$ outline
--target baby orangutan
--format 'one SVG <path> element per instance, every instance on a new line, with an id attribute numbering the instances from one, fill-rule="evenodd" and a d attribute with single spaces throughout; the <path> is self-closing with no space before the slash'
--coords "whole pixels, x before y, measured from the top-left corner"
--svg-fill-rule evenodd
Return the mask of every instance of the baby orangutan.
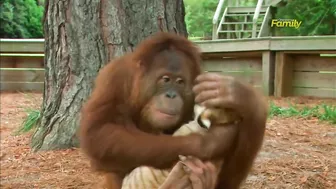
<path id="1" fill-rule="evenodd" d="M 227 124 L 235 124 L 239 122 L 240 118 L 235 112 L 228 109 L 208 109 L 202 106 L 196 105 L 194 107 L 194 120 L 184 125 L 177 130 L 172 136 L 178 136 L 187 135 L 193 133 L 197 133 L 204 134 L 212 126 L 224 126 Z M 166 169 L 162 170 L 153 168 L 153 167 L 142 166 L 135 169 L 123 179 L 122 189 L 165 189 L 165 182 L 172 169 Z M 212 161 L 218 169 L 218 175 L 223 162 L 223 158 Z M 187 174 L 185 171 L 185 167 L 179 167 L 179 173 L 174 172 L 174 174 Z M 183 156 L 179 156 L 181 162 L 187 158 Z"/>

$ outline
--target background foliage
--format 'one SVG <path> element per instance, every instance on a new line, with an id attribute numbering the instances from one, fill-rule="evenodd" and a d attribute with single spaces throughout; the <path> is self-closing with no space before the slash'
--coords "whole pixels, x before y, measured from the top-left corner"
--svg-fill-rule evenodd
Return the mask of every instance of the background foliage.
<path id="1" fill-rule="evenodd" d="M 288 28 L 279 28 L 277 34 L 280 35 L 305 36 L 318 35 L 336 35 L 336 0 L 287 0 L 287 5 L 283 7 L 279 7 L 276 14 L 276 18 L 291 19 L 296 19 L 302 21 L 302 25 L 298 29 Z"/>
<path id="2" fill-rule="evenodd" d="M 43 8 L 42 6 L 39 6 L 39 1 L 33 0 L 0 0 L 0 37 L 3 38 L 42 38 L 43 36 L 42 22 Z"/>
<path id="3" fill-rule="evenodd" d="M 190 37 L 206 37 L 211 36 L 212 32 L 212 19 L 218 3 L 218 0 L 184 0 L 185 4 L 186 12 L 185 20 L 187 25 L 187 30 L 189 34 Z"/>
<path id="4" fill-rule="evenodd" d="M 284 36 L 285 35 L 299 36 L 312 35 L 336 35 L 336 0 L 283 0 L 284 6 L 278 7 L 275 18 L 283 18 L 296 19 L 302 21 L 301 27 L 297 29 L 293 28 L 276 28 L 276 35 Z M 43 36 L 42 22 L 43 10 L 43 0 L 0 0 L 0 38 L 42 38 Z M 212 31 L 212 19 L 218 3 L 218 0 L 184 0 L 186 11 L 185 21 L 186 20 L 188 32 L 190 37 L 210 38 Z M 240 0 L 240 6 L 255 6 L 257 1 L 258 0 Z"/>

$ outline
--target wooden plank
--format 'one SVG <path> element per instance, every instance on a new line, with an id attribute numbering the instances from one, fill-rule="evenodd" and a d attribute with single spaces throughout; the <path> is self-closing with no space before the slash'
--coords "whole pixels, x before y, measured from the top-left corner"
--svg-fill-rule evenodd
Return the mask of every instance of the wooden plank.
<path id="1" fill-rule="evenodd" d="M 336 89 L 336 72 L 332 73 L 328 73 L 310 72 L 294 72 L 293 81 L 293 86 L 296 87 L 308 87 L 327 88 L 331 88 Z"/>
<path id="2" fill-rule="evenodd" d="M 15 67 L 15 62 L 14 57 L 0 57 L 0 68 L 8 68 Z"/>
<path id="3" fill-rule="evenodd" d="M 0 52 L 3 53 L 27 53 L 31 52 L 36 53 L 43 53 L 44 51 L 44 39 L 33 39 L 29 40 L 25 39 L 0 39 Z"/>
<path id="4" fill-rule="evenodd" d="M 0 78 L 1 82 L 44 82 L 44 70 L 20 70 L 22 69 L 14 70 L 5 70 L 1 69 L 0 72 Z"/>
<path id="5" fill-rule="evenodd" d="M 3 91 L 35 91 L 42 92 L 44 89 L 44 83 L 42 82 L 1 82 L 0 85 L 0 90 Z"/>
<path id="6" fill-rule="evenodd" d="M 44 57 L 16 57 L 16 68 L 44 68 Z"/>
<path id="7" fill-rule="evenodd" d="M 336 98 L 336 90 L 331 89 L 315 88 L 306 88 L 294 87 L 293 90 L 293 94 L 296 96 L 308 96 L 321 97 L 332 98 Z"/>
<path id="8" fill-rule="evenodd" d="M 44 68 L 1 68 L 0 70 L 15 70 L 13 71 L 19 70 L 23 71 L 30 70 L 28 71 L 34 70 L 38 71 L 39 70 L 44 70 Z"/>
<path id="9" fill-rule="evenodd" d="M 195 41 L 195 42 L 200 48 L 203 53 L 216 52 L 226 52 L 249 51 L 261 51 L 266 50 L 285 51 L 311 51 L 309 50 L 320 51 L 325 50 L 336 51 L 336 35 L 330 35 L 328 36 L 305 36 L 297 37 L 299 36 L 291 37 L 265 37 L 253 39 L 243 39 L 221 40 Z M 34 39 L 30 40 L 20 39 L 0 39 L 0 53 L 27 53 L 31 52 L 38 53 L 44 53 L 44 39 Z"/>
<path id="10" fill-rule="evenodd" d="M 226 52 L 249 51 L 256 51 L 269 50 L 269 39 L 263 39 L 260 38 L 256 39 L 241 39 L 221 40 L 203 41 L 199 41 L 195 42 L 199 47 L 202 53 Z"/>
<path id="11" fill-rule="evenodd" d="M 274 93 L 274 80 L 275 62 L 275 54 L 274 52 L 266 51 L 267 52 L 263 52 L 262 61 L 262 79 L 263 93 L 268 96 L 269 95 L 273 95 Z"/>
<path id="12" fill-rule="evenodd" d="M 216 40 L 198 41 L 193 42 L 197 44 L 203 53 L 226 52 L 249 51 L 311 51 L 325 51 L 336 52 L 336 35 L 330 35 L 328 36 L 307 36 L 283 37 L 264 37 L 252 39 L 246 39 Z"/>
<path id="13" fill-rule="evenodd" d="M 204 60 L 202 64 L 202 68 L 205 70 L 210 71 L 261 71 L 262 69 L 261 58 L 255 57 L 252 57 L 248 58 L 232 58 L 212 59 Z"/>
<path id="14" fill-rule="evenodd" d="M 242 57 L 246 58 L 251 57 L 257 57 L 261 58 L 262 54 L 262 52 L 260 51 L 238 51 L 236 52 L 226 52 L 208 53 L 202 53 L 202 58 L 206 60 L 207 59 L 217 58 L 228 57 Z"/>
<path id="15" fill-rule="evenodd" d="M 42 57 L 0 57 L 0 67 L 3 68 L 43 68 L 44 66 L 44 58 Z"/>
<path id="16" fill-rule="evenodd" d="M 42 38 L 30 38 L 20 39 L 4 38 L 0 38 L 0 43 L 12 42 L 13 43 L 28 42 L 35 43 L 33 42 L 38 43 L 42 43 L 40 42 L 44 43 L 45 40 Z"/>
<path id="17" fill-rule="evenodd" d="M 44 54 L 38 53 L 28 53 L 30 54 L 26 53 L 0 53 L 0 56 L 4 56 L 15 57 L 44 57 Z"/>
<path id="18" fill-rule="evenodd" d="M 336 57 L 336 52 L 334 53 L 328 53 L 320 54 L 321 57 Z"/>
<path id="19" fill-rule="evenodd" d="M 314 54 L 322 56 L 325 54 L 334 54 L 335 56 L 336 52 L 336 51 L 326 50 L 312 50 L 306 51 L 308 50 L 304 51 L 300 50 L 296 50 L 294 51 L 285 51 L 286 53 L 291 54 Z"/>
<path id="20" fill-rule="evenodd" d="M 231 71 L 206 71 L 209 72 L 214 72 L 223 75 L 227 76 L 231 76 L 248 83 L 252 85 L 255 85 L 262 86 L 262 72 L 260 71 L 245 72 L 235 71 L 237 72 Z"/>
<path id="21" fill-rule="evenodd" d="M 336 57 L 323 57 L 311 55 L 312 56 L 304 55 L 300 55 L 298 56 L 294 56 L 294 68 L 292 68 L 296 71 L 335 71 L 336 73 Z"/>
<path id="22" fill-rule="evenodd" d="M 328 36 L 306 36 L 284 37 L 272 37 L 270 41 L 270 50 L 279 51 L 300 50 L 298 51 L 309 50 L 316 50 L 314 51 L 323 50 L 329 50 L 336 51 L 336 36 L 334 35 L 330 35 Z"/>
<path id="23" fill-rule="evenodd" d="M 275 89 L 274 93 L 276 97 L 284 97 L 292 95 L 292 88 L 293 68 L 293 61 L 292 57 L 284 52 L 278 52 L 276 53 L 275 66 Z"/>

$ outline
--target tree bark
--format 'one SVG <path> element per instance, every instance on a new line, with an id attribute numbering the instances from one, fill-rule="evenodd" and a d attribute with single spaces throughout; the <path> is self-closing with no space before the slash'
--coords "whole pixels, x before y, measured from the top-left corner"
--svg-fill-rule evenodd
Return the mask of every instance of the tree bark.
<path id="1" fill-rule="evenodd" d="M 32 147 L 34 151 L 60 149 L 78 146 L 78 141 L 76 135 L 79 124 L 79 113 L 83 104 L 91 92 L 94 80 L 99 70 L 107 63 L 114 58 L 122 55 L 126 52 L 133 51 L 134 47 L 143 39 L 158 31 L 163 31 L 176 32 L 187 37 L 186 26 L 184 20 L 184 7 L 183 0 L 82 0 L 78 1 L 62 0 L 46 0 L 45 5 L 44 32 L 45 36 L 45 86 L 40 120 L 37 128 L 32 138 Z"/>

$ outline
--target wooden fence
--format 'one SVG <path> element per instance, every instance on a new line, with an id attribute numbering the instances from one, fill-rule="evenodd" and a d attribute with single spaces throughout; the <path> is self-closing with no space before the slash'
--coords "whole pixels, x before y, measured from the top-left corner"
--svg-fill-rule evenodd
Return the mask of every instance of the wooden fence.
<path id="1" fill-rule="evenodd" d="M 279 37 L 252 39 L 230 40 L 200 41 L 195 42 L 202 50 L 203 61 L 202 66 L 203 70 L 211 72 L 219 72 L 225 75 L 230 75 L 246 81 L 262 91 L 267 95 L 283 96 L 308 96 L 329 97 L 336 98 L 336 36 L 324 36 L 318 37 Z M 40 39 L 36 40 L 20 40 L 0 39 L 0 52 L 1 90 L 19 90 L 23 91 L 32 90 L 43 91 L 43 86 L 44 76 L 43 61 L 44 41 Z"/>
<path id="2" fill-rule="evenodd" d="M 197 42 L 203 53 L 203 66 L 205 70 L 212 71 L 221 72 L 226 75 L 233 75 L 246 81 L 258 88 L 262 89 L 266 95 L 273 95 L 278 97 L 293 96 L 311 96 L 336 98 L 336 36 L 317 36 L 312 37 L 279 37 L 252 39 L 207 41 Z"/>
<path id="3" fill-rule="evenodd" d="M 293 95 L 298 96 L 310 96 L 327 97 L 331 97 L 336 98 L 336 56 L 322 56 L 322 58 L 320 54 L 313 53 L 309 54 L 300 54 L 286 53 L 282 52 L 277 54 L 276 61 L 276 75 L 275 79 L 276 85 L 276 91 L 275 89 L 276 96 L 289 96 Z"/>
<path id="4" fill-rule="evenodd" d="M 0 39 L 0 91 L 32 91 L 42 91 L 44 87 L 44 40 L 42 39 Z"/>

